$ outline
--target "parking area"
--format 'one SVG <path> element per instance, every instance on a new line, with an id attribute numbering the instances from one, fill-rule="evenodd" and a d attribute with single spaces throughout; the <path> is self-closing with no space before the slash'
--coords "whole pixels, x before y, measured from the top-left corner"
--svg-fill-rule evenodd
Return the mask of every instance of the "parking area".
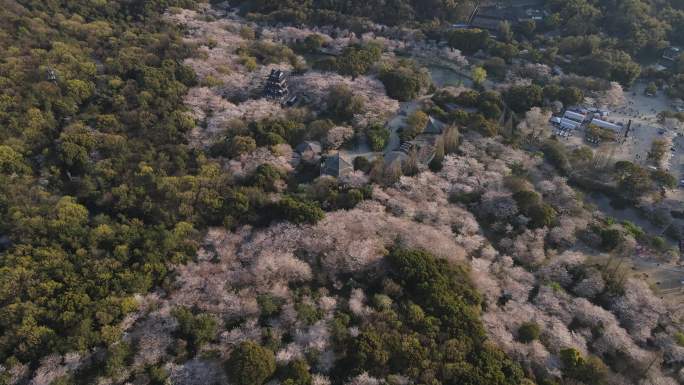
<path id="1" fill-rule="evenodd" d="M 584 106 L 569 109 L 559 116 L 552 118 L 553 133 L 570 147 L 589 145 L 594 147 L 599 151 L 606 153 L 614 160 L 629 160 L 645 167 L 652 166 L 647 157 L 652 143 L 656 139 L 667 140 L 670 149 L 666 155 L 663 167 L 677 178 L 679 188 L 669 194 L 677 196 L 684 202 L 684 123 L 672 121 L 665 125 L 658 119 L 658 114 L 663 111 L 676 111 L 676 102 L 667 98 L 661 91 L 650 97 L 644 94 L 646 83 L 636 83 L 629 92 L 625 93 L 624 104 L 602 111 L 595 106 Z M 598 122 L 600 127 L 593 123 Z"/>

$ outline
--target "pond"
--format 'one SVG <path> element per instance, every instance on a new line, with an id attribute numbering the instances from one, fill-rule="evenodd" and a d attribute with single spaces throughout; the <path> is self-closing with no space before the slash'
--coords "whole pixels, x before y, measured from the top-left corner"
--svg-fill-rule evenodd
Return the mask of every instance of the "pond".
<path id="1" fill-rule="evenodd" d="M 447 86 L 454 86 L 463 85 L 468 87 L 472 87 L 472 81 L 458 72 L 454 70 L 444 66 L 432 65 L 427 65 L 426 67 L 430 73 L 433 81 L 436 87 L 441 88 Z"/>

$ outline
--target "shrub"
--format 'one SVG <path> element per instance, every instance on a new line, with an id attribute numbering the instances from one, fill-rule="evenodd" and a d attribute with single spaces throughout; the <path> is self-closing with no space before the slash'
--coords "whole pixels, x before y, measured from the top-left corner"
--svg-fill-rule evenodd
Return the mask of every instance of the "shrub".
<path id="1" fill-rule="evenodd" d="M 476 53 L 478 50 L 486 48 L 487 43 L 490 39 L 487 31 L 477 29 L 473 30 L 462 30 L 458 29 L 450 32 L 448 39 L 449 46 L 460 50 L 468 54 Z"/>
<path id="2" fill-rule="evenodd" d="M 284 368 L 282 377 L 286 379 L 281 383 L 284 385 L 310 385 L 312 382 L 312 377 L 310 373 L 310 368 L 307 362 L 303 359 L 296 359 L 292 361 Z"/>
<path id="3" fill-rule="evenodd" d="M 514 86 L 505 92 L 505 98 L 506 102 L 511 109 L 518 113 L 525 112 L 536 106 L 541 106 L 543 99 L 543 95 L 542 88 L 536 85 L 520 85 L 518 86 Z"/>
<path id="4" fill-rule="evenodd" d="M 347 85 L 334 85 L 329 88 L 328 95 L 326 100 L 327 110 L 332 119 L 343 122 L 350 121 L 354 116 L 362 111 L 364 107 L 364 100 L 359 96 L 354 95 L 353 91 Z"/>
<path id="5" fill-rule="evenodd" d="M 370 170 L 370 163 L 368 159 L 366 157 L 362 156 L 357 156 L 359 157 L 354 158 L 353 162 L 354 170 L 360 170 L 366 173 Z"/>
<path id="6" fill-rule="evenodd" d="M 524 343 L 528 343 L 533 341 L 539 338 L 540 334 L 540 328 L 538 324 L 534 322 L 524 322 L 518 330 L 518 339 Z"/>
<path id="7" fill-rule="evenodd" d="M 284 219 L 297 224 L 304 224 L 302 223 L 314 224 L 323 219 L 325 214 L 321 208 L 313 202 L 307 201 L 302 201 L 285 195 L 276 205 L 276 211 L 279 216 Z"/>
<path id="8" fill-rule="evenodd" d="M 351 209 L 355 207 L 359 203 L 364 200 L 364 196 L 362 192 L 357 189 L 350 189 L 350 190 L 340 194 L 338 201 L 338 207 L 345 209 Z"/>
<path id="9" fill-rule="evenodd" d="M 209 314 L 200 314 L 194 315 L 190 309 L 184 307 L 180 307 L 173 310 L 172 314 L 178 322 L 178 326 L 177 333 L 184 339 L 188 341 L 190 350 L 197 351 L 201 346 L 215 338 L 217 331 L 218 323 L 214 316 Z"/>
<path id="10" fill-rule="evenodd" d="M 433 158 L 428 165 L 429 169 L 433 172 L 438 172 L 442 170 L 443 166 L 443 158 L 437 157 L 433 157 Z"/>
<path id="11" fill-rule="evenodd" d="M 262 294 L 257 296 L 257 302 L 259 306 L 260 312 L 262 318 L 269 318 L 277 315 L 281 312 L 282 304 L 283 300 L 277 297 L 267 294 Z"/>
<path id="12" fill-rule="evenodd" d="M 414 138 L 418 135 L 422 133 L 426 126 L 429 120 L 428 115 L 424 112 L 419 110 L 409 115 L 406 121 L 407 125 L 402 129 L 401 135 L 403 140 L 410 140 Z"/>
<path id="13" fill-rule="evenodd" d="M 528 210 L 526 214 L 530 219 L 530 226 L 534 228 L 551 227 L 555 223 L 557 216 L 557 212 L 549 204 L 542 203 L 542 204 L 533 206 Z"/>
<path id="14" fill-rule="evenodd" d="M 542 148 L 545 157 L 551 164 L 555 166 L 562 175 L 567 175 L 570 169 L 570 164 L 565 148 L 558 142 L 554 140 L 547 140 L 544 144 Z"/>
<path id="15" fill-rule="evenodd" d="M 677 344 L 680 346 L 684 347 L 684 333 L 682 332 L 677 332 L 674 334 L 674 338 Z"/>
<path id="16" fill-rule="evenodd" d="M 481 198 L 482 193 L 478 191 L 471 192 L 467 192 L 453 193 L 449 195 L 449 202 L 454 203 L 459 203 L 467 205 L 479 202 Z"/>
<path id="17" fill-rule="evenodd" d="M 608 370 L 604 363 L 598 358 L 594 356 L 590 356 L 587 358 L 582 357 L 580 352 L 573 348 L 567 348 L 560 351 L 560 356 L 563 367 L 563 372 L 564 376 L 586 383 L 600 385 L 605 383 L 605 378 L 607 374 Z"/>
<path id="18" fill-rule="evenodd" d="M 246 136 L 235 136 L 230 140 L 229 149 L 229 157 L 237 157 L 244 154 L 254 151 L 256 148 L 256 142 L 253 138 Z"/>
<path id="19" fill-rule="evenodd" d="M 601 240 L 601 248 L 606 251 L 610 251 L 613 250 L 621 244 L 623 240 L 622 234 L 619 230 L 615 229 L 601 229 L 599 233 Z"/>
<path id="20" fill-rule="evenodd" d="M 659 185 L 663 187 L 670 188 L 670 189 L 675 188 L 677 184 L 677 180 L 675 176 L 668 172 L 664 170 L 657 170 L 651 173 L 651 179 Z"/>
<path id="21" fill-rule="evenodd" d="M 304 46 L 306 51 L 311 52 L 315 52 L 319 50 L 323 45 L 325 41 L 322 35 L 320 35 L 315 33 L 307 36 L 304 40 Z"/>
<path id="22" fill-rule="evenodd" d="M 113 376 L 120 372 L 123 368 L 127 366 L 128 361 L 132 354 L 131 346 L 128 343 L 120 342 L 109 347 L 107 351 L 106 359 L 105 364 L 105 373 L 109 376 Z"/>
<path id="23" fill-rule="evenodd" d="M 306 325 L 312 325 L 318 321 L 323 317 L 322 311 L 318 309 L 314 306 L 309 304 L 303 303 L 296 303 L 295 306 L 295 310 L 297 314 L 297 319 Z"/>
<path id="24" fill-rule="evenodd" d="M 667 244 L 666 240 L 662 237 L 658 236 L 651 238 L 651 244 L 656 250 L 661 251 L 665 251 L 667 248 Z"/>
<path id="25" fill-rule="evenodd" d="M 645 234 L 642 228 L 630 221 L 625 220 L 621 223 L 627 232 L 628 231 L 634 238 L 638 240 L 642 239 L 646 235 Z"/>
<path id="26" fill-rule="evenodd" d="M 147 373 L 150 379 L 150 385 L 163 385 L 167 384 L 168 379 L 169 375 L 168 371 L 162 366 L 158 365 L 154 365 L 156 366 L 151 366 L 147 368 Z"/>
<path id="27" fill-rule="evenodd" d="M 377 152 L 383 150 L 387 143 L 390 137 L 390 133 L 389 129 L 384 126 L 380 124 L 373 124 L 366 129 L 366 136 L 370 144 L 372 150 Z"/>
<path id="28" fill-rule="evenodd" d="M 494 57 L 487 60 L 483 65 L 483 66 L 487 73 L 492 75 L 495 79 L 502 79 L 505 77 L 506 73 L 508 67 L 506 63 L 502 58 L 498 57 Z"/>
<path id="29" fill-rule="evenodd" d="M 258 166 L 254 173 L 250 178 L 250 185 L 261 188 L 265 191 L 276 191 L 278 182 L 283 176 L 282 172 L 276 167 L 273 164 L 265 163 Z"/>
<path id="30" fill-rule="evenodd" d="M 344 49 L 342 53 L 337 59 L 337 70 L 340 74 L 355 77 L 365 74 L 369 71 L 373 64 L 379 60 L 382 52 L 381 46 L 374 44 L 368 44 L 364 46 L 350 46 Z"/>

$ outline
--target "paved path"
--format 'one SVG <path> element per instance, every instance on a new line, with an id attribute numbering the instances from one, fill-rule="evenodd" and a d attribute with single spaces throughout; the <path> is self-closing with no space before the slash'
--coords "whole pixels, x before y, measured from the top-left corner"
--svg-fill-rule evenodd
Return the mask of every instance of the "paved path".
<path id="1" fill-rule="evenodd" d="M 407 117 L 417 110 L 420 102 L 419 100 L 414 100 L 409 102 L 401 103 L 399 113 L 392 118 L 387 124 L 387 126 L 390 130 L 390 137 L 387 146 L 385 147 L 384 154 L 398 149 L 400 145 L 399 131 L 404 125 Z"/>
<path id="2" fill-rule="evenodd" d="M 400 144 L 399 129 L 404 126 L 406 117 L 415 111 L 419 105 L 419 100 L 415 100 L 413 101 L 401 103 L 399 111 L 388 121 L 386 125 L 390 131 L 390 136 L 387 144 L 383 152 L 376 152 L 372 151 L 368 143 L 364 140 L 352 149 L 342 149 L 339 151 L 341 156 L 346 160 L 352 162 L 356 157 L 363 156 L 370 160 L 374 159 L 377 155 L 383 155 L 398 149 Z"/>

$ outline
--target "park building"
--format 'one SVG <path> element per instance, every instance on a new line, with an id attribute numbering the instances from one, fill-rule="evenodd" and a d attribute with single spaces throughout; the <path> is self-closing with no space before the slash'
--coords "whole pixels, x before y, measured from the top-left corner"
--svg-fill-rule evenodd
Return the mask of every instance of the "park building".
<path id="1" fill-rule="evenodd" d="M 299 156 L 301 160 L 307 163 L 313 163 L 320 162 L 322 150 L 322 147 L 320 143 L 316 141 L 305 141 L 296 146 L 295 151 Z"/>
<path id="2" fill-rule="evenodd" d="M 586 115 L 578 112 L 567 110 L 566 110 L 563 116 L 564 119 L 571 120 L 580 123 L 584 122 L 587 118 Z"/>
<path id="3" fill-rule="evenodd" d="M 677 47 L 668 47 L 663 51 L 662 55 L 662 59 L 672 62 L 675 62 L 679 57 L 681 53 L 681 49 Z"/>
<path id="4" fill-rule="evenodd" d="M 321 162 L 321 176 L 328 176 L 339 177 L 347 175 L 353 172 L 353 165 L 348 161 L 343 158 L 338 154 L 334 154 L 323 158 Z"/>
<path id="5" fill-rule="evenodd" d="M 431 116 L 429 116 L 428 121 L 423 131 L 423 134 L 440 135 L 444 132 L 445 124 Z"/>
<path id="6" fill-rule="evenodd" d="M 564 118 L 563 117 L 560 121 L 560 128 L 566 130 L 576 130 L 580 128 L 581 124 L 581 123 L 570 119 Z"/>
<path id="7" fill-rule="evenodd" d="M 620 132 L 622 130 L 622 126 L 603 120 L 595 118 L 593 119 L 592 119 L 590 124 L 601 128 L 610 130 L 616 133 Z"/>

